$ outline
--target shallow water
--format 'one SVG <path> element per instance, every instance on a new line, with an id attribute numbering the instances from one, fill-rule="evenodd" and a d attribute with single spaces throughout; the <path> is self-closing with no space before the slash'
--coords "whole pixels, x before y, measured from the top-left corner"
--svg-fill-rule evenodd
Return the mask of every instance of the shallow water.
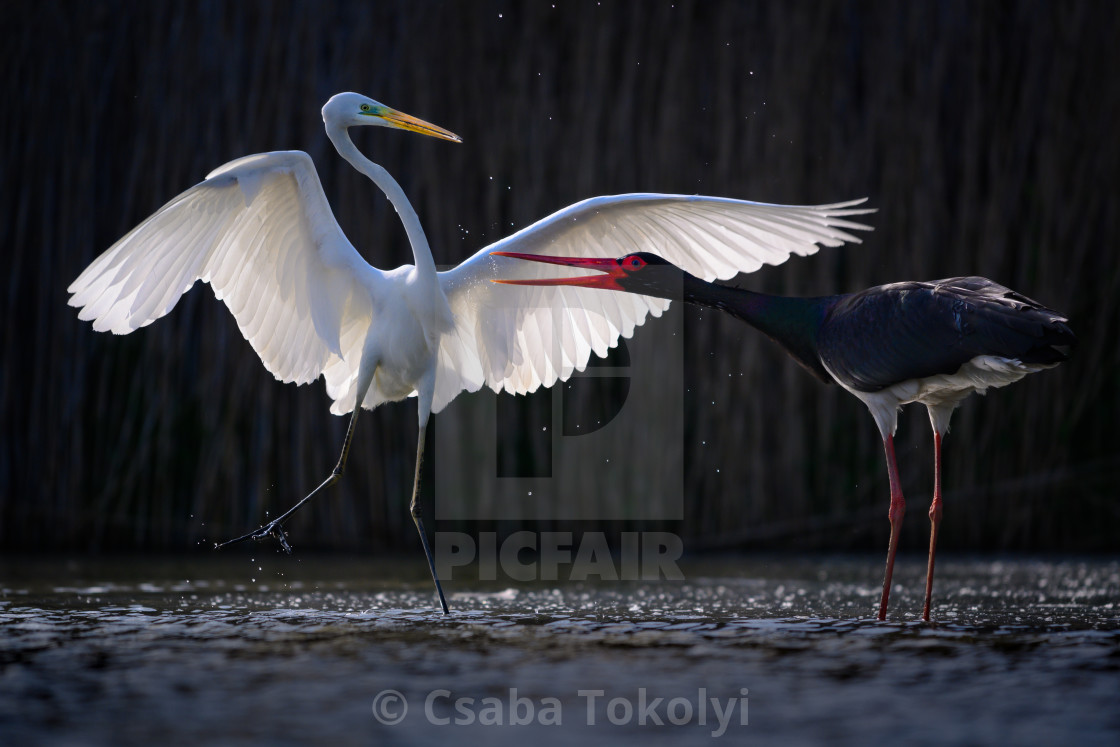
<path id="1" fill-rule="evenodd" d="M 684 582 L 580 584 L 448 583 L 453 614 L 438 614 L 422 562 L 286 556 L 267 553 L 253 557 L 57 561 L 0 559 L 0 744 L 199 742 L 447 744 L 448 738 L 489 744 L 562 743 L 577 735 L 623 743 L 686 743 L 712 740 L 857 744 L 896 738 L 910 744 L 1117 744 L 1120 739 L 1120 560 L 939 558 L 934 624 L 919 623 L 925 560 L 901 557 L 888 622 L 874 621 L 881 559 L 868 557 L 744 557 L 682 563 Z"/>

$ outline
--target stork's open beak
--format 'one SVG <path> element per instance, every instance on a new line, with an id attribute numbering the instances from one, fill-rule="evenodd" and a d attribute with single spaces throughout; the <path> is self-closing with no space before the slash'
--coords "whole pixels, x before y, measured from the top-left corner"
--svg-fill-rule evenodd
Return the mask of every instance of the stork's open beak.
<path id="1" fill-rule="evenodd" d="M 389 126 L 425 135 L 456 142 L 462 142 L 462 138 L 455 134 L 443 128 L 420 119 L 388 107 L 384 107 L 367 112 L 362 112 L 367 116 L 373 116 L 383 119 Z"/>
<path id="2" fill-rule="evenodd" d="M 615 259 L 585 258 L 562 257 L 497 251 L 490 256 L 500 256 L 537 262 L 555 264 L 584 269 L 595 270 L 605 274 L 562 278 L 516 279 L 493 279 L 492 282 L 507 284 L 538 286 L 571 286 L 618 290 L 623 290 L 617 281 L 624 276 L 624 272 Z"/>

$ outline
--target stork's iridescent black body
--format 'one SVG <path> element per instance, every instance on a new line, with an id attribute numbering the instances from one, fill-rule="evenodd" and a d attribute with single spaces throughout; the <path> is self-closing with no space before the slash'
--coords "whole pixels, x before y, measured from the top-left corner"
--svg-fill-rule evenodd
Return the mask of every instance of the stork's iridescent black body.
<path id="1" fill-rule="evenodd" d="M 892 442 L 900 406 L 914 401 L 927 405 L 934 434 L 935 484 L 930 510 L 931 534 L 923 619 L 929 619 L 936 540 L 942 512 L 941 481 L 941 443 L 954 409 L 969 394 L 1012 383 L 1026 375 L 1064 362 L 1076 340 L 1062 315 L 984 277 L 963 277 L 924 282 L 910 281 L 872 287 L 856 293 L 804 298 L 776 296 L 704 282 L 654 255 L 641 252 L 617 259 L 573 259 L 521 255 L 525 259 L 597 270 L 606 274 L 530 281 L 538 285 L 572 285 L 603 288 L 684 301 L 722 310 L 761 330 L 822 381 L 841 385 L 869 407 L 883 438 L 891 490 L 891 531 L 879 619 L 885 619 L 899 531 L 905 510 Z"/>

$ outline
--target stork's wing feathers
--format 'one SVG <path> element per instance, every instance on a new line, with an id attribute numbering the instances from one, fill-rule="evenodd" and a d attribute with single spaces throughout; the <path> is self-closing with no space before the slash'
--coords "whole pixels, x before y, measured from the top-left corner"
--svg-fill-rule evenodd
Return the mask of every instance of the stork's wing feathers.
<path id="1" fill-rule="evenodd" d="M 434 411 L 438 411 L 461 390 L 475 391 L 483 385 L 520 394 L 550 385 L 585 367 L 592 352 L 600 356 L 644 322 L 649 312 L 658 317 L 670 302 L 652 297 L 567 286 L 522 286 L 490 283 L 494 279 L 558 277 L 558 267 L 491 255 L 501 251 L 569 257 L 618 257 L 641 251 L 655 253 L 692 274 L 709 281 L 755 271 L 764 264 L 781 264 L 792 254 L 811 255 L 824 246 L 860 241 L 848 231 L 870 229 L 846 218 L 874 211 L 855 207 L 864 200 L 817 206 L 785 206 L 709 197 L 646 194 L 597 197 L 570 206 L 486 248 L 452 270 L 439 274 L 456 322 L 455 332 L 445 335 L 440 347 Z M 561 271 L 572 277 L 571 267 Z"/>
<path id="2" fill-rule="evenodd" d="M 310 157 L 299 150 L 254 155 L 235 160 L 213 171 L 206 180 L 176 197 L 97 258 L 69 287 L 71 306 L 83 307 L 79 318 L 92 321 L 95 330 L 126 334 L 168 313 L 197 280 L 210 283 L 217 297 L 227 304 L 242 332 L 269 371 L 282 381 L 305 383 L 324 375 L 336 410 L 349 410 L 341 404 L 355 379 L 364 336 L 372 315 L 369 285 L 377 281 L 378 274 L 353 248 L 333 217 Z"/>
<path id="3" fill-rule="evenodd" d="M 961 277 L 930 281 L 910 281 L 875 287 L 841 298 L 825 321 L 829 333 L 821 335 L 820 354 L 831 373 L 852 390 L 873 392 L 903 381 L 956 373 L 965 363 L 979 356 L 996 356 L 1031 364 L 1052 365 L 1063 361 L 1076 341 L 1064 316 L 1006 287 L 982 277 Z M 869 328 L 877 334 L 867 335 Z"/>

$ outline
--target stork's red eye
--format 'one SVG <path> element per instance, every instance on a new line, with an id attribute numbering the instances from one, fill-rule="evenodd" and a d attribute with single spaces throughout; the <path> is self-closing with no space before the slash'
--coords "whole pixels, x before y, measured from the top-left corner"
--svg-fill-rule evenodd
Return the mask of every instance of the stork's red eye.
<path id="1" fill-rule="evenodd" d="M 637 269 L 645 266 L 646 262 L 639 257 L 635 256 L 631 256 L 624 262 L 628 267 L 632 269 Z"/>

